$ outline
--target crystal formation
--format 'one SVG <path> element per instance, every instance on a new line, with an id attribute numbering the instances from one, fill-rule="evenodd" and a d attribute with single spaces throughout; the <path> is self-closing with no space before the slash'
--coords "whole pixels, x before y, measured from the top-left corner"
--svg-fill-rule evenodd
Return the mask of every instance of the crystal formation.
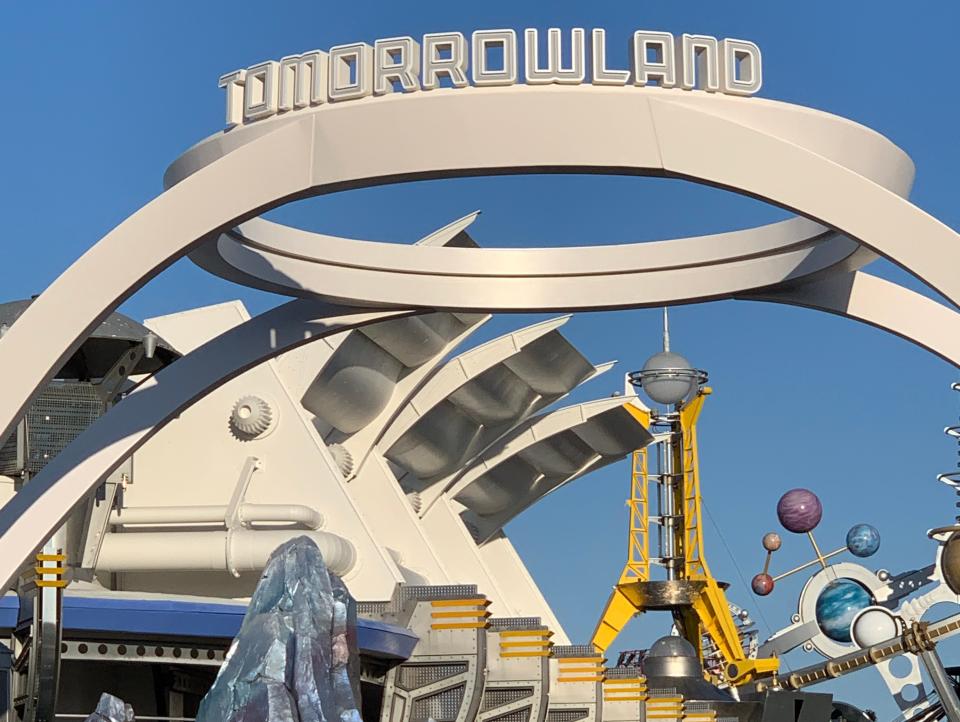
<path id="1" fill-rule="evenodd" d="M 131 705 L 127 704 L 120 699 L 108 693 L 102 693 L 95 710 L 84 722 L 134 722 L 135 718 Z"/>
<path id="2" fill-rule="evenodd" d="M 212 687 L 201 703 L 195 722 L 360 722 L 359 657 L 356 645 L 356 605 L 342 581 L 328 572 L 316 543 L 307 537 L 297 537 L 283 544 L 273 552 L 254 593 L 240 630 Z"/>

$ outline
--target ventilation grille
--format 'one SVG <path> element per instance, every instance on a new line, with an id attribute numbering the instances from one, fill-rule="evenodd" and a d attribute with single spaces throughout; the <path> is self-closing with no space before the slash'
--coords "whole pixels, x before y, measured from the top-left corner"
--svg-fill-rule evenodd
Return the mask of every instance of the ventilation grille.
<path id="1" fill-rule="evenodd" d="M 89 426 L 105 413 L 105 406 L 92 383 L 54 381 L 43 390 L 28 410 L 26 416 L 26 456 L 22 469 L 17 463 L 17 436 L 19 431 L 11 436 L 0 450 L 0 474 L 16 475 L 24 471 L 36 474 Z"/>
<path id="2" fill-rule="evenodd" d="M 500 617 L 489 620 L 491 630 L 497 631 L 502 630 L 535 630 L 546 629 L 540 617 Z"/>
<path id="3" fill-rule="evenodd" d="M 674 687 L 666 687 L 662 688 L 650 688 L 648 691 L 648 697 L 654 698 L 657 697 L 672 697 L 677 696 L 677 689 Z"/>
<path id="4" fill-rule="evenodd" d="M 434 664 L 421 664 L 405 665 L 401 667 L 398 673 L 398 680 L 397 684 L 400 688 L 408 691 L 417 689 L 447 678 L 466 672 L 467 668 L 467 662 L 460 663 Z"/>
<path id="5" fill-rule="evenodd" d="M 410 722 L 425 722 L 430 719 L 436 722 L 454 722 L 457 718 L 465 693 L 465 683 L 459 686 L 423 697 L 414 701 L 411 706 Z"/>
<path id="6" fill-rule="evenodd" d="M 639 667 L 613 667 L 606 670 L 605 675 L 607 679 L 640 679 L 644 677 Z"/>
<path id="7" fill-rule="evenodd" d="M 593 657 L 602 658 L 597 652 L 595 648 L 591 645 L 557 645 L 552 648 L 552 653 L 554 657 Z"/>
<path id="8" fill-rule="evenodd" d="M 476 585 L 436 585 L 426 586 L 405 584 L 397 587 L 391 600 L 387 612 L 398 613 L 402 611 L 407 601 L 413 600 L 471 599 L 479 597 Z"/>
<path id="9" fill-rule="evenodd" d="M 548 711 L 547 718 L 547 722 L 577 722 L 588 717 L 589 713 L 588 709 L 555 709 Z"/>
<path id="10" fill-rule="evenodd" d="M 484 694 L 481 707 L 482 712 L 509 704 L 533 695 L 533 688 L 528 687 L 524 688 L 488 688 Z"/>

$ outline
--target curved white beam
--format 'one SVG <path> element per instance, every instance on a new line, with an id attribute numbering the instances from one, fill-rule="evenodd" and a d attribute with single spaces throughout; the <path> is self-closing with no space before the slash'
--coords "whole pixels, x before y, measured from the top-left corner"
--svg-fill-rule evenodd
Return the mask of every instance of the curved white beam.
<path id="1" fill-rule="evenodd" d="M 21 566 L 66 518 L 74 506 L 95 488 L 99 481 L 178 414 L 211 391 L 246 370 L 285 351 L 347 329 L 398 315 L 394 312 L 337 307 L 299 299 L 269 311 L 218 336 L 157 373 L 87 429 L 14 496 L 0 511 L 0 581 L 5 589 L 18 573 Z"/>
<path id="2" fill-rule="evenodd" d="M 863 322 L 903 338 L 933 353 L 949 363 L 960 368 L 960 313 L 928 297 L 892 282 L 864 272 L 857 271 L 792 286 L 753 292 L 738 297 L 748 300 L 770 301 L 820 310 Z"/>

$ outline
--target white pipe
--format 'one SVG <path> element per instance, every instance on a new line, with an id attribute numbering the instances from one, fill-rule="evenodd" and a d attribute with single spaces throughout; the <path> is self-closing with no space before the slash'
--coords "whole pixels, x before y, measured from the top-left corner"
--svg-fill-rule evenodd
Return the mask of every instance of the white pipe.
<path id="1" fill-rule="evenodd" d="M 228 507 L 224 505 L 212 505 L 210 506 L 177 506 L 131 507 L 113 511 L 110 518 L 111 525 L 118 526 L 142 525 L 197 524 L 215 524 L 224 525 Z M 315 530 L 322 527 L 324 520 L 322 514 L 313 508 L 304 505 L 290 504 L 257 504 L 245 503 L 240 505 L 239 512 L 240 521 L 244 525 L 259 523 L 294 523 L 305 529 Z"/>
<path id="2" fill-rule="evenodd" d="M 329 570 L 341 576 L 352 570 L 356 563 L 356 550 L 349 540 L 327 532 L 314 531 L 237 529 L 233 531 L 147 532 L 113 533 L 105 535 L 96 566 L 97 571 L 122 572 L 201 571 L 227 571 L 233 573 L 262 570 L 272 552 L 281 544 L 297 536 L 308 536 L 316 542 Z"/>

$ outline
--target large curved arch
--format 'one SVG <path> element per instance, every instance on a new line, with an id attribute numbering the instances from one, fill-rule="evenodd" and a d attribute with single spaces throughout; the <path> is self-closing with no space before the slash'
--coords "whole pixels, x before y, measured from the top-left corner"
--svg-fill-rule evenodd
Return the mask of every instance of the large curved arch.
<path id="1" fill-rule="evenodd" d="M 821 281 L 775 299 L 840 312 L 908 337 L 960 366 L 960 351 L 946 336 L 958 328 L 958 314 L 934 302 L 942 327 L 924 327 L 889 306 L 890 299 L 932 310 L 922 296 L 855 277 L 847 300 L 822 275 L 852 270 L 871 258 L 858 243 L 903 266 L 955 304 L 960 303 L 959 235 L 905 200 L 912 178 L 912 164 L 900 150 L 871 130 L 828 114 L 776 102 L 671 90 L 579 87 L 496 88 L 371 99 L 307 110 L 219 135 L 193 148 L 172 169 L 173 186 L 118 226 L 66 270 L 31 306 L 0 342 L 0 373 L 9 383 L 0 403 L 0 437 L 4 437 L 35 394 L 103 317 L 154 275 L 207 240 L 217 259 L 247 279 L 270 283 L 286 293 L 352 301 L 358 305 L 467 311 L 621 308 L 758 294 L 773 300 L 769 288 L 817 275 Z M 629 173 L 681 177 L 761 198 L 807 217 L 762 228 L 681 241 L 592 248 L 493 250 L 380 244 L 329 237 L 318 249 L 282 231 L 278 237 L 229 235 L 233 227 L 291 199 L 363 185 L 426 177 L 532 171 Z M 201 355 L 183 360 L 117 407 L 0 511 L 0 543 L 6 572 L 31 552 L 84 492 L 151 432 L 145 418 L 160 423 L 183 404 L 242 368 L 283 350 L 260 337 L 238 358 L 223 361 L 226 340 L 212 341 Z M 318 330 L 383 318 L 385 313 L 333 310 Z M 276 310 L 229 336 L 262 332 L 286 311 Z M 154 392 L 158 383 L 183 384 L 168 396 Z M 495 118 L 516 119 L 507 135 Z M 603 133 L 595 131 L 596 118 L 603 118 Z"/>
<path id="2" fill-rule="evenodd" d="M 681 175 L 763 197 L 840 228 L 909 267 L 953 299 L 958 296 L 935 268 L 888 237 L 893 232 L 924 236 L 936 247 L 956 236 L 902 200 L 912 180 L 912 165 L 903 153 L 872 131 L 830 115 L 780 103 L 665 89 L 514 87 L 379 98 L 321 107 L 226 132 L 193 148 L 175 165 L 170 177 L 178 182 L 111 232 L 61 275 L 6 335 L 0 349 L 0 373 L 14 382 L 12 390 L 0 400 L 0 436 L 5 436 L 32 396 L 95 323 L 152 276 L 212 235 L 293 198 L 360 185 L 421 176 L 526 170 L 602 171 Z M 382 257 L 406 277 L 386 283 L 359 267 L 329 266 L 324 280 L 330 295 L 380 305 L 474 308 L 479 297 L 504 299 L 497 308 L 606 308 L 676 301 L 676 277 L 655 297 L 630 295 L 621 289 L 651 287 L 650 275 L 640 284 L 623 283 L 623 254 L 608 252 L 613 278 L 601 274 L 576 276 L 575 294 L 550 288 L 569 284 L 568 274 L 552 281 L 545 274 L 556 264 L 582 274 L 584 258 L 565 249 L 529 250 L 505 256 L 506 263 L 480 261 L 490 293 L 462 292 L 476 280 L 459 263 L 450 269 L 448 259 L 463 258 L 474 266 L 483 250 L 438 248 L 393 246 Z M 805 234 L 779 239 L 776 248 L 796 254 L 763 275 L 761 257 L 724 264 L 727 285 L 684 293 L 685 300 L 728 295 L 845 262 L 856 246 L 803 223 Z M 341 239 L 320 250 L 321 259 L 342 248 L 369 257 L 369 246 Z M 409 269 L 436 257 L 445 276 L 428 271 L 431 285 Z M 831 185 L 833 175 L 855 193 L 841 202 Z M 875 198 L 865 219 L 848 209 L 862 199 Z M 511 134 L 505 134 L 495 118 L 512 118 Z M 536 293 L 531 297 L 527 275 L 537 275 Z M 886 205 L 897 219 L 876 219 Z M 604 118 L 603 133 L 592 132 L 597 118 Z M 735 148 L 746 156 L 733 158 L 737 168 L 728 168 Z M 744 248 L 740 257 L 766 252 Z M 825 182 L 804 183 L 822 172 Z M 44 338 L 36 339 L 33 328 L 45 328 Z M 570 128 L 577 129 L 577 143 L 570 143 Z M 797 229 L 780 223 L 778 234 Z M 797 256 L 796 244 L 810 246 Z M 300 286 L 294 276 L 285 285 Z"/>

